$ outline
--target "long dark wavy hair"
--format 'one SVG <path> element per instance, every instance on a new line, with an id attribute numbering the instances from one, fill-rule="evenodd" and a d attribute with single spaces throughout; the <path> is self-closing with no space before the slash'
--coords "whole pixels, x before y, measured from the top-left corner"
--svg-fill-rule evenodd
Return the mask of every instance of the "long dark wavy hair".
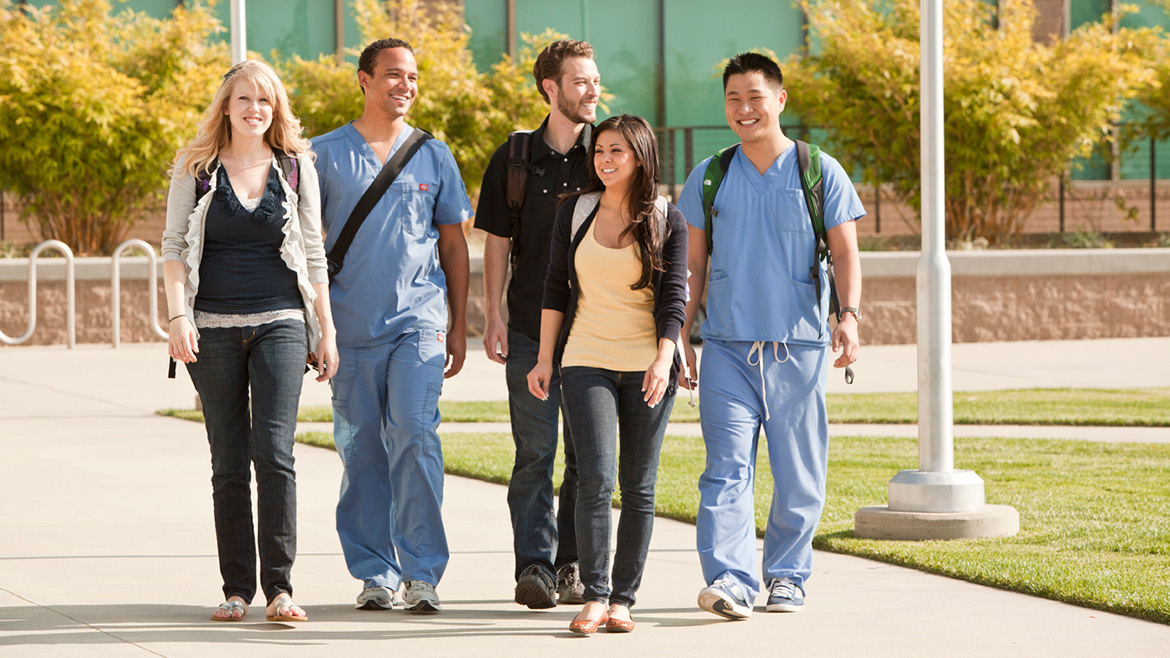
<path id="1" fill-rule="evenodd" d="M 632 220 L 619 237 L 619 241 L 632 233 L 638 246 L 642 267 L 641 277 L 630 287 L 635 291 L 651 286 L 654 271 L 664 271 L 662 249 L 670 231 L 665 217 L 660 217 L 656 209 L 659 185 L 659 160 L 657 142 L 653 130 L 645 119 L 637 115 L 621 114 L 605 119 L 593 129 L 587 166 L 589 175 L 589 184 L 586 188 L 565 197 L 565 199 L 593 192 L 605 191 L 605 186 L 596 174 L 593 154 L 596 148 L 598 137 L 604 132 L 610 130 L 618 132 L 628 144 L 638 164 L 626 198 L 628 213 Z"/>

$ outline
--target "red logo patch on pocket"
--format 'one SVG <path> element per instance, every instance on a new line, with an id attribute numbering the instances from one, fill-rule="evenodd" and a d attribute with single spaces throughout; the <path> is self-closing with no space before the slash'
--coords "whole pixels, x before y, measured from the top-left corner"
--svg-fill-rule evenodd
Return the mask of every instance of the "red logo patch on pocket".
<path id="1" fill-rule="evenodd" d="M 441 331 L 437 331 L 436 334 L 436 338 L 437 342 L 443 343 L 445 340 L 445 333 Z"/>
<path id="2" fill-rule="evenodd" d="M 419 184 L 419 187 L 420 191 L 428 191 L 430 187 L 426 184 Z"/>

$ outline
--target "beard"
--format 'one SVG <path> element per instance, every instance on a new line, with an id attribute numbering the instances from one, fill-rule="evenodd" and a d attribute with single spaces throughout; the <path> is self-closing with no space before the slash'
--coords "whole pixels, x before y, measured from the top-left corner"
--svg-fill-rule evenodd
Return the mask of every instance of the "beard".
<path id="1" fill-rule="evenodd" d="M 571 102 L 561 93 L 557 98 L 557 108 L 564 117 L 575 123 L 581 124 L 592 123 L 593 119 L 584 115 L 579 103 L 575 104 Z"/>

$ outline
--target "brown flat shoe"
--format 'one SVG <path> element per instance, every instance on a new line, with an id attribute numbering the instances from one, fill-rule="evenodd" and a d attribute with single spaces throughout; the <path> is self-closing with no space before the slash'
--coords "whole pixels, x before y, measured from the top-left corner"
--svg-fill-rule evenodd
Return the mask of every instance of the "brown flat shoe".
<path id="1" fill-rule="evenodd" d="M 582 635 L 587 635 L 595 633 L 601 625 L 608 623 L 609 619 L 608 614 L 603 614 L 601 618 L 592 620 L 588 619 L 575 619 L 570 622 L 569 627 L 570 631 Z"/>
<path id="2" fill-rule="evenodd" d="M 628 633 L 633 631 L 635 627 L 635 623 L 632 619 L 628 620 L 623 620 L 610 617 L 605 624 L 606 631 L 610 633 Z"/>

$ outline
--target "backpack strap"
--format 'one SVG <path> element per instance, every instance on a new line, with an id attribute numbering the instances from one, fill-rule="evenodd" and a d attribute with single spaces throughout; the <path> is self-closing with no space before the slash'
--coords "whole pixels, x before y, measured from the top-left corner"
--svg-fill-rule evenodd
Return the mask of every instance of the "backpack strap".
<path id="1" fill-rule="evenodd" d="M 299 161 L 282 150 L 274 149 L 278 164 L 291 189 L 299 194 Z M 201 170 L 196 174 L 195 189 L 195 206 L 210 190 L 211 180 L 219 165 L 217 157 L 209 163 L 206 170 Z"/>
<path id="2" fill-rule="evenodd" d="M 195 185 L 195 206 L 197 206 L 202 198 L 210 191 L 211 181 L 219 166 L 218 157 L 209 162 L 205 169 L 201 169 L 196 172 Z"/>
<path id="3" fill-rule="evenodd" d="M 296 158 L 281 150 L 274 149 L 278 162 L 283 174 L 291 189 L 299 194 L 299 163 Z"/>
<path id="4" fill-rule="evenodd" d="M 602 193 L 601 191 L 583 194 L 578 196 L 574 210 L 571 224 L 570 243 L 576 239 L 579 231 L 585 222 L 598 206 L 600 197 Z"/>
<path id="5" fill-rule="evenodd" d="M 529 175 L 544 176 L 544 170 L 534 167 L 530 161 L 532 131 L 515 131 L 510 134 L 507 142 L 508 152 L 505 189 L 510 221 L 511 250 L 510 261 L 514 268 L 517 261 L 519 249 L 520 215 L 524 203 Z"/>
<path id="6" fill-rule="evenodd" d="M 815 283 L 818 305 L 822 289 L 819 273 L 819 263 L 823 261 L 827 263 L 827 275 L 829 287 L 829 314 L 839 317 L 840 304 L 836 286 L 832 256 L 829 249 L 823 215 L 824 205 L 823 175 L 819 147 L 797 139 L 796 144 L 800 179 L 816 240 L 814 265 L 810 268 L 810 277 Z M 845 367 L 845 379 L 848 384 L 853 384 L 854 374 L 851 367 Z"/>
<path id="7" fill-rule="evenodd" d="M 718 211 L 714 206 L 714 201 L 720 185 L 730 166 L 732 160 L 740 144 L 734 144 L 719 151 L 710 159 L 704 174 L 703 185 L 703 203 L 708 254 L 710 254 L 713 247 L 713 229 L 712 218 L 718 216 Z"/>
<path id="8" fill-rule="evenodd" d="M 819 273 L 819 262 L 826 262 L 830 287 L 830 313 L 834 313 L 837 306 L 835 283 L 832 265 L 832 259 L 827 242 L 827 238 L 822 214 L 823 208 L 823 183 L 819 147 L 797 140 L 796 144 L 799 174 L 807 208 L 815 235 L 815 259 L 810 271 L 810 278 L 815 282 L 818 304 L 821 294 L 821 283 Z"/>

